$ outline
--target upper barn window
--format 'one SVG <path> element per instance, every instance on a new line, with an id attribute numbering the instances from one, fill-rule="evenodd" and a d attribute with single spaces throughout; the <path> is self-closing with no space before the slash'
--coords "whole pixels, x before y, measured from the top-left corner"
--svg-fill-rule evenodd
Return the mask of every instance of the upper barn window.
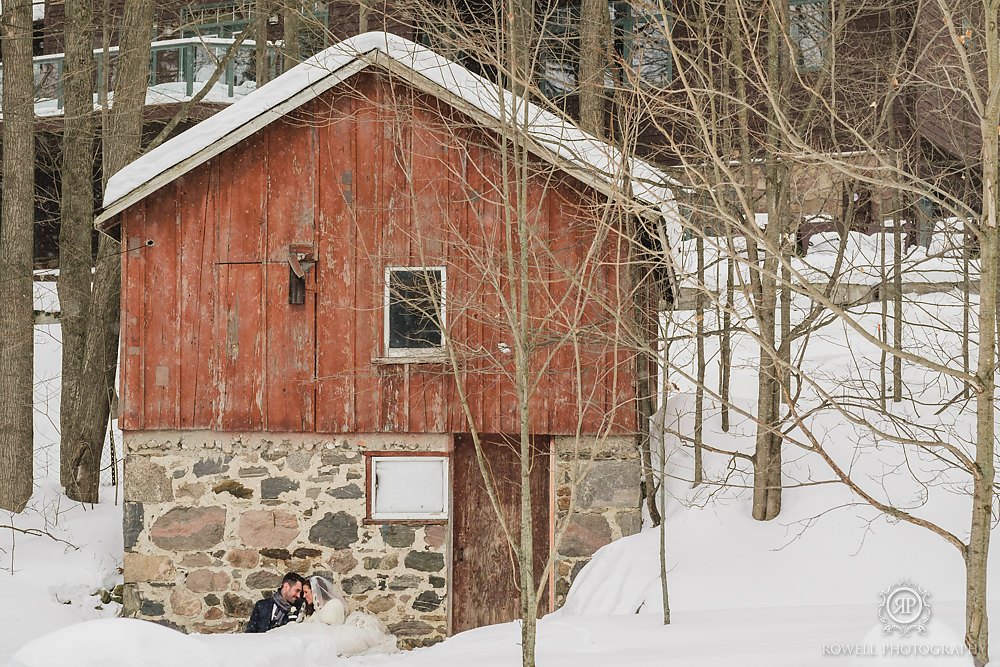
<path id="1" fill-rule="evenodd" d="M 829 5 L 827 0 L 789 0 L 790 23 L 789 28 L 790 38 L 796 49 L 796 64 L 799 69 L 805 71 L 814 71 L 823 67 L 825 61 L 830 30 L 829 25 Z"/>
<path id="2" fill-rule="evenodd" d="M 429 356 L 440 355 L 444 345 L 443 331 L 445 314 L 446 277 L 444 267 L 392 267 L 385 270 L 384 321 L 386 357 Z"/>

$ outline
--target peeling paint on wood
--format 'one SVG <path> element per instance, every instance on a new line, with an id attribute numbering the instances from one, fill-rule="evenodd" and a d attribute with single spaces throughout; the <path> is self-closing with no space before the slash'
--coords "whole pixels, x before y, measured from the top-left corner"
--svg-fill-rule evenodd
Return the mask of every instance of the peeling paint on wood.
<path id="1" fill-rule="evenodd" d="M 446 364 L 378 365 L 371 360 L 384 357 L 382 324 L 383 270 L 392 265 L 447 265 L 450 333 L 487 354 L 467 362 L 462 378 L 481 432 L 517 432 L 517 410 L 509 375 L 510 359 L 498 352 L 508 340 L 500 301 L 475 260 L 501 257 L 503 215 L 499 203 L 500 161 L 489 135 L 437 101 L 397 85 L 390 87 L 373 71 L 353 77 L 354 91 L 339 89 L 252 136 L 122 213 L 130 250 L 123 255 L 123 429 L 217 429 L 232 431 L 349 432 L 463 432 L 468 429 Z M 616 299 L 613 247 L 606 249 L 605 267 L 589 252 L 595 229 L 589 208 L 601 199 L 569 176 L 541 173 L 529 189 L 533 232 L 552 252 L 531 278 L 546 288 L 531 297 L 539 317 L 563 307 L 566 326 L 593 327 L 608 318 L 593 307 L 574 309 L 581 280 L 604 301 Z M 579 358 L 569 348 L 556 350 L 533 400 L 533 431 L 561 434 L 600 432 L 606 415 L 619 407 L 611 433 L 634 433 L 632 358 L 591 343 Z M 313 246 L 318 262 L 306 276 L 304 305 L 288 304 L 288 248 L 295 243 Z M 577 388 L 577 362 L 584 384 Z"/>

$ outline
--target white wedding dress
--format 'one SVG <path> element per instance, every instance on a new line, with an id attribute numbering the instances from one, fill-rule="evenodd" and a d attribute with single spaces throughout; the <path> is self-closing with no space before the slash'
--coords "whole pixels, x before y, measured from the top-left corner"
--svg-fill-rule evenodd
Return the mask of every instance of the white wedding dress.
<path id="1" fill-rule="evenodd" d="M 376 617 L 365 612 L 355 611 L 348 614 L 345 600 L 334 588 L 332 582 L 322 577 L 310 578 L 316 611 L 300 623 L 291 623 L 271 631 L 300 636 L 310 635 L 326 644 L 332 639 L 337 655 L 343 657 L 397 653 L 398 649 L 395 638 L 388 630 L 384 623 Z"/>

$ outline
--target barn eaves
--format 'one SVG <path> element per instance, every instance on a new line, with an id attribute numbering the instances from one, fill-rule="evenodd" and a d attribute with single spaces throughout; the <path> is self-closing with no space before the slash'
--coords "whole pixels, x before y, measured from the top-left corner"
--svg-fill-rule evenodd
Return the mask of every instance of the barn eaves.
<path id="1" fill-rule="evenodd" d="M 396 35 L 372 31 L 344 41 L 321 52 L 226 109 L 144 155 L 111 177 L 95 227 L 112 236 L 118 237 L 118 214 L 137 202 L 360 71 L 375 65 L 463 112 L 487 127 L 511 130 L 529 151 L 611 197 L 621 197 L 625 182 L 630 186 L 629 208 L 634 214 L 663 223 L 671 253 L 676 251 L 681 234 L 681 219 L 671 189 L 679 184 L 647 161 L 626 155 L 561 118 L 529 102 L 524 102 L 504 89 L 424 47 Z M 510 120 L 514 118 L 528 118 L 525 128 Z"/>

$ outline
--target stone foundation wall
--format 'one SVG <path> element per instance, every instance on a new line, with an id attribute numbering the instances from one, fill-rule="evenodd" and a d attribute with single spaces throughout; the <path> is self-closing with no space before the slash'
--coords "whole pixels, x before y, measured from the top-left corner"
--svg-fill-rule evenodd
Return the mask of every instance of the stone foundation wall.
<path id="1" fill-rule="evenodd" d="M 365 451 L 430 451 L 448 453 L 453 439 L 448 435 L 362 435 L 340 436 L 149 432 L 125 434 L 124 515 L 125 613 L 195 633 L 241 631 L 255 601 L 273 593 L 285 571 L 326 575 L 342 585 L 351 609 L 363 609 L 380 617 L 406 648 L 434 643 L 447 634 L 447 524 L 366 524 Z M 599 546 L 640 530 L 639 461 L 633 437 L 577 441 L 572 438 L 555 438 L 555 484 L 556 528 L 569 522 L 559 544 L 555 573 L 556 606 L 562 604 L 571 581 Z"/>
<path id="2" fill-rule="evenodd" d="M 446 451 L 451 440 L 446 436 L 356 436 L 329 438 L 306 436 L 276 437 L 189 432 L 125 434 L 124 517 L 126 613 L 198 633 L 241 631 L 255 601 L 273 593 L 285 571 L 325 575 L 341 583 L 352 609 L 364 609 L 382 618 L 406 648 L 430 643 L 446 635 L 446 525 L 366 525 L 364 450 Z"/>
<path id="3" fill-rule="evenodd" d="M 596 550 L 614 540 L 637 533 L 641 528 L 640 493 L 641 463 L 634 438 L 578 439 L 570 437 L 555 437 L 556 463 L 556 531 L 566 525 L 558 544 L 555 574 L 555 600 L 557 608 L 563 604 L 571 583 Z"/>

